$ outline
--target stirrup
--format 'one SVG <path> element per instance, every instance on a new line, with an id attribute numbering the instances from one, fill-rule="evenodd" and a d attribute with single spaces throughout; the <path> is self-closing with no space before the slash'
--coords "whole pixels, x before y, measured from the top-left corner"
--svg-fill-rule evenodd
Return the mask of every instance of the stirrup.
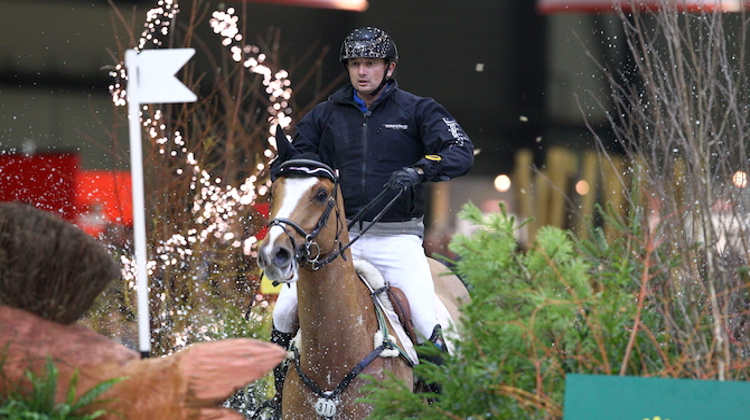
<path id="1" fill-rule="evenodd" d="M 448 352 L 447 347 L 442 332 L 442 328 L 440 324 L 436 324 L 430 337 L 426 342 L 419 345 L 421 348 L 426 349 L 433 347 L 431 354 L 425 354 L 418 352 L 420 359 L 434 364 L 441 367 L 444 363 L 444 357 Z M 435 382 L 426 382 L 423 378 L 417 377 L 415 387 L 418 392 L 423 393 L 442 394 L 442 385 Z M 428 403 L 431 404 L 437 400 L 437 398 L 428 398 Z"/>
<path id="2" fill-rule="evenodd" d="M 448 351 L 447 347 L 442 331 L 442 326 L 438 323 L 434 328 L 432 333 L 428 341 L 432 342 L 440 351 L 444 353 Z"/>
<path id="3" fill-rule="evenodd" d="M 437 365 L 442 365 L 444 361 L 444 356 L 449 352 L 442 333 L 442 328 L 440 324 L 437 324 L 434 328 L 430 338 L 425 342 L 419 345 L 422 349 L 428 349 L 431 347 L 437 348 L 437 352 L 430 352 L 436 354 L 419 354 L 420 360 L 425 360 Z"/>

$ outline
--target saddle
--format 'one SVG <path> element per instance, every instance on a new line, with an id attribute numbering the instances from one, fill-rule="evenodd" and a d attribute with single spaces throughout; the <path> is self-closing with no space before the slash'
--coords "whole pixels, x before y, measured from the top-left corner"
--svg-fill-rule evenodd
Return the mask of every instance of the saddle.
<path id="1" fill-rule="evenodd" d="M 397 316 L 407 335 L 414 344 L 417 344 L 416 338 L 417 340 L 411 316 L 411 311 L 409 302 L 404 292 L 400 289 L 396 287 L 391 286 L 387 288 L 387 294 L 393 306 L 393 308 Z"/>
<path id="2" fill-rule="evenodd" d="M 403 329 L 407 337 L 411 340 L 412 344 L 416 345 L 417 339 L 411 315 L 411 311 L 409 302 L 404 292 L 400 289 L 386 283 L 375 267 L 363 260 L 355 260 L 354 264 L 360 278 L 370 289 L 373 295 L 380 294 L 385 290 L 387 299 Z"/>

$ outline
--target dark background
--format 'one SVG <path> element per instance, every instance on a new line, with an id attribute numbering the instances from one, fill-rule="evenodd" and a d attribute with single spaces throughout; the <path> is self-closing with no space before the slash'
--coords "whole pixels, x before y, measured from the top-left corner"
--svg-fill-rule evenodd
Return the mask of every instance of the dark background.
<path id="1" fill-rule="evenodd" d="M 445 106 L 465 129 L 480 151 L 471 174 L 481 176 L 510 171 L 514 150 L 532 145 L 545 129 L 544 97 L 545 81 L 545 18 L 536 12 L 534 2 L 529 0 L 425 0 L 403 1 L 372 0 L 366 12 L 353 12 L 246 2 L 246 35 L 249 42 L 275 28 L 280 30 L 282 45 L 288 55 L 303 54 L 314 40 L 332 47 L 323 68 L 323 79 L 331 80 L 342 71 L 337 55 L 341 41 L 352 29 L 362 26 L 377 26 L 389 33 L 397 44 L 401 59 L 396 75 L 401 87 L 418 95 L 433 97 Z M 115 56 L 118 41 L 127 47 L 133 47 L 123 32 L 113 33 L 119 25 L 108 1 L 99 0 L 3 0 L 0 4 L 0 110 L 0 149 L 18 148 L 29 137 L 42 149 L 70 146 L 93 139 L 95 144 L 102 128 L 107 126 L 107 86 L 112 82 L 106 70 L 122 58 Z M 115 1 L 122 15 L 141 26 L 145 20 L 145 12 L 157 1 Z M 205 21 L 199 28 L 199 35 L 219 48 L 218 39 Z M 107 166 L 106 159 L 97 159 L 94 151 L 84 151 L 84 166 Z M 242 2 L 206 2 L 209 10 L 231 6 L 242 9 Z M 188 15 L 193 2 L 180 2 L 180 19 Z M 89 111 L 102 117 L 96 121 L 86 115 Z M 82 102 L 77 110 L 72 104 Z"/>

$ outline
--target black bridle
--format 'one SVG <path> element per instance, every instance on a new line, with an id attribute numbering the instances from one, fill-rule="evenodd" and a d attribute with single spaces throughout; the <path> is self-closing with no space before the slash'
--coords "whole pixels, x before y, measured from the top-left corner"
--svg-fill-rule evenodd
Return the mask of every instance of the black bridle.
<path id="1" fill-rule="evenodd" d="M 340 239 L 340 235 L 343 230 L 341 222 L 341 218 L 337 204 L 339 180 L 334 171 L 328 166 L 316 160 L 310 159 L 293 159 L 280 164 L 276 177 L 287 177 L 291 176 L 302 177 L 315 177 L 329 179 L 334 184 L 325 208 L 317 222 L 311 231 L 307 231 L 297 223 L 287 218 L 275 218 L 269 221 L 268 227 L 279 226 L 289 238 L 294 252 L 294 257 L 300 265 L 305 264 L 316 270 L 328 264 L 343 252 Z M 320 246 L 315 242 L 315 238 L 327 224 L 331 213 L 335 209 L 336 211 L 336 235 L 333 243 L 339 244 L 339 249 L 332 252 L 329 256 L 322 259 Z M 303 238 L 303 243 L 298 245 L 289 229 L 293 230 Z"/>
<path id="2" fill-rule="evenodd" d="M 314 270 L 318 270 L 333 261 L 339 256 L 345 259 L 344 251 L 354 244 L 362 235 L 379 221 L 383 215 L 395 202 L 405 190 L 398 190 L 396 194 L 361 232 L 344 246 L 340 240 L 340 235 L 342 231 L 340 227 L 340 214 L 336 204 L 339 181 L 333 170 L 329 167 L 317 161 L 304 159 L 293 159 L 282 164 L 279 169 L 278 176 L 314 176 L 331 180 L 334 184 L 333 191 L 321 216 L 312 230 L 308 232 L 297 223 L 286 218 L 275 218 L 269 221 L 268 227 L 279 226 L 289 238 L 294 252 L 294 256 L 299 264 L 306 264 Z M 331 212 L 335 208 L 336 210 L 336 219 L 337 227 L 334 242 L 339 247 L 323 258 L 320 253 L 320 246 L 313 240 L 326 225 Z M 389 189 L 385 188 L 382 192 L 361 209 L 358 213 L 348 224 L 348 229 L 361 220 L 367 212 L 385 197 Z M 293 235 L 289 232 L 288 227 L 294 230 L 304 239 L 304 243 L 299 246 L 295 243 Z"/>
<path id="3" fill-rule="evenodd" d="M 326 265 L 335 259 L 343 250 L 339 238 L 342 230 L 338 226 L 334 242 L 339 245 L 339 249 L 333 252 L 327 257 L 321 260 L 320 247 L 314 240 L 320 232 L 327 224 L 328 219 L 332 210 L 336 207 L 336 218 L 337 226 L 339 225 L 340 217 L 338 209 L 336 206 L 337 188 L 337 182 L 334 185 L 333 195 L 329 198 L 325 209 L 318 220 L 314 228 L 309 232 L 293 221 L 286 218 L 275 218 L 269 221 L 268 225 L 269 229 L 274 226 L 279 226 L 289 238 L 293 248 L 295 259 L 301 264 L 308 264 L 314 271 Z M 291 228 L 298 233 L 302 237 L 304 242 L 299 246 L 295 243 L 294 237 L 287 228 Z"/>

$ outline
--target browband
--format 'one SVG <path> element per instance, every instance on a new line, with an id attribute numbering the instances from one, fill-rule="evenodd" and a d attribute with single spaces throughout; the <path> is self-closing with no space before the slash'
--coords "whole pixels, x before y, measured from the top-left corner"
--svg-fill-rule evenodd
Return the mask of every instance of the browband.
<path id="1" fill-rule="evenodd" d="M 321 162 L 310 159 L 292 159 L 280 164 L 278 171 L 278 176 L 300 175 L 301 176 L 313 176 L 321 178 L 326 178 L 334 182 L 337 182 L 337 176 L 334 170 Z"/>

